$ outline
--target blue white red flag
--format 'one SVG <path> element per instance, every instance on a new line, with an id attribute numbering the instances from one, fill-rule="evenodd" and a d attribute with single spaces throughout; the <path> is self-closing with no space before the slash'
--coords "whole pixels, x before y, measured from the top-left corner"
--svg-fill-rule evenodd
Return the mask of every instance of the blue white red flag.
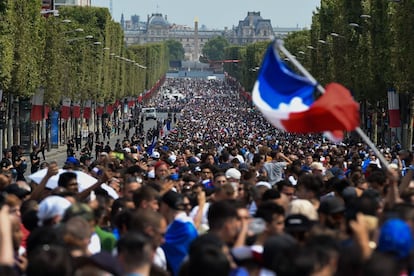
<path id="1" fill-rule="evenodd" d="M 349 91 L 340 84 L 334 83 L 327 85 L 325 93 L 318 97 L 315 93 L 317 84 L 305 77 L 299 75 L 290 70 L 271 45 L 268 49 L 263 60 L 259 75 L 254 86 L 252 97 L 254 103 L 270 123 L 276 127 L 288 132 L 299 133 L 311 133 L 330 132 L 329 139 L 338 141 L 343 135 L 343 131 L 350 131 L 359 126 L 359 105 L 353 99 Z"/>
<path id="2" fill-rule="evenodd" d="M 151 155 L 153 152 L 156 146 L 157 140 L 156 142 L 155 135 L 152 140 L 151 145 L 149 145 L 146 151 L 148 155 Z"/>

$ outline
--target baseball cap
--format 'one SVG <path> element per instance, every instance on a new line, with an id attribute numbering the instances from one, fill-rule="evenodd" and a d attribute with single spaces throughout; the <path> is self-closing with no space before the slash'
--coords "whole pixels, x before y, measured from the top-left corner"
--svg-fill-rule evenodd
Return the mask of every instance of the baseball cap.
<path id="1" fill-rule="evenodd" d="M 318 170 L 323 171 L 324 169 L 323 165 L 321 164 L 323 163 L 317 162 L 312 162 L 310 166 L 311 170 Z"/>
<path id="2" fill-rule="evenodd" d="M 4 191 L 9 194 L 13 194 L 17 196 L 19 199 L 23 199 L 26 195 L 30 194 L 30 191 L 26 189 L 24 189 L 20 187 L 16 184 L 10 184 L 5 187 Z"/>
<path id="3" fill-rule="evenodd" d="M 180 194 L 171 190 L 170 190 L 162 196 L 161 201 L 166 204 L 172 209 L 177 210 L 184 210 L 184 205 L 183 196 Z"/>
<path id="4" fill-rule="evenodd" d="M 194 156 L 190 158 L 189 157 L 188 163 L 191 164 L 196 164 L 200 163 L 200 159 L 198 157 Z"/>
<path id="5" fill-rule="evenodd" d="M 160 157 L 160 153 L 156 151 L 153 151 L 151 155 L 149 156 L 154 159 L 159 159 Z"/>
<path id="6" fill-rule="evenodd" d="M 225 173 L 226 178 L 231 178 L 235 179 L 240 180 L 241 176 L 241 175 L 240 171 L 234 168 L 229 168 L 231 169 L 228 169 Z"/>
<path id="7" fill-rule="evenodd" d="M 298 214 L 306 216 L 309 220 L 313 220 L 314 221 L 318 220 L 318 215 L 314 207 L 310 201 L 305 199 L 296 199 L 292 201 L 291 201 L 288 206 L 287 213 L 289 215 L 298 215 Z"/>
<path id="8" fill-rule="evenodd" d="M 311 221 L 305 216 L 300 214 L 297 214 L 293 215 L 289 215 L 285 220 L 285 228 L 287 232 L 302 232 L 310 230 L 313 225 L 312 221 Z"/>
<path id="9" fill-rule="evenodd" d="M 75 203 L 65 210 L 64 217 L 63 215 L 62 221 L 65 222 L 69 220 L 71 218 L 76 216 L 80 216 L 86 220 L 87 221 L 91 221 L 94 219 L 94 215 L 93 211 L 90 206 L 84 203 Z"/>
<path id="10" fill-rule="evenodd" d="M 71 156 L 67 158 L 65 162 L 65 165 L 70 165 L 79 166 L 80 164 L 79 160 L 72 156 Z"/>
<path id="11" fill-rule="evenodd" d="M 39 220 L 40 225 L 46 220 L 50 219 L 58 215 L 62 217 L 64 214 L 67 208 L 71 207 L 71 202 L 64 198 L 59 196 L 48 196 L 40 202 L 39 207 L 37 214 L 37 216 Z"/>
<path id="12" fill-rule="evenodd" d="M 342 200 L 336 197 L 332 196 L 328 197 L 327 197 L 321 200 L 318 210 L 319 213 L 328 214 L 334 214 L 339 213 L 345 211 L 345 206 Z"/>
<path id="13" fill-rule="evenodd" d="M 256 183 L 256 187 L 267 187 L 269 189 L 273 188 L 272 187 L 270 183 L 265 181 L 260 181 Z"/>
<path id="14" fill-rule="evenodd" d="M 400 259 L 408 257 L 413 248 L 413 244 L 414 245 L 410 227 L 409 227 L 407 223 L 400 219 L 390 219 L 383 224 L 380 231 L 380 235 L 377 248 L 379 252 L 391 253 Z"/>

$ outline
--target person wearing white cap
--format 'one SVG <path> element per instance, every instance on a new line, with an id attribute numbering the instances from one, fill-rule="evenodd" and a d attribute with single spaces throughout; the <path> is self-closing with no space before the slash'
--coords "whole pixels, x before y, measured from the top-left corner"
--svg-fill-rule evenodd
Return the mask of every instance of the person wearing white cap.
<path id="1" fill-rule="evenodd" d="M 59 224 L 67 208 L 71 207 L 71 202 L 63 197 L 57 196 L 48 196 L 40 202 L 39 207 L 37 214 L 38 219 L 38 223 L 40 226 L 53 225 Z"/>
<path id="2" fill-rule="evenodd" d="M 311 162 L 310 168 L 313 175 L 323 176 L 324 174 L 325 169 L 322 164 L 323 163 L 317 162 L 313 162 L 312 164 Z"/>
<path id="3" fill-rule="evenodd" d="M 235 191 L 235 194 L 236 198 L 238 196 L 238 192 L 240 187 L 240 183 L 241 173 L 240 171 L 234 168 L 229 168 L 231 169 L 226 170 L 225 175 L 227 179 L 228 183 L 230 183 L 233 187 Z"/>

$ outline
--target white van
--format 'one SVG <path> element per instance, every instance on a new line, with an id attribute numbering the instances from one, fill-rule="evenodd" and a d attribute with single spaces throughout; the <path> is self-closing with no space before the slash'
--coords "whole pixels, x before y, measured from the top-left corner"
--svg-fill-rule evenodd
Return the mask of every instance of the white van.
<path id="1" fill-rule="evenodd" d="M 145 119 L 146 120 L 151 119 L 155 119 L 155 120 L 157 119 L 156 108 L 151 107 L 149 108 L 144 108 L 142 109 L 143 115 Z"/>

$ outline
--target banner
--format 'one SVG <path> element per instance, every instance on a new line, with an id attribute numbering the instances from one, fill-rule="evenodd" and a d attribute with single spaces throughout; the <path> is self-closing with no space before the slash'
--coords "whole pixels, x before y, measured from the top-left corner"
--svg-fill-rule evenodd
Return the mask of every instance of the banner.
<path id="1" fill-rule="evenodd" d="M 87 100 L 87 102 L 86 100 L 84 104 L 83 117 L 85 119 L 90 119 L 91 115 L 91 107 L 92 103 L 91 100 Z"/>
<path id="2" fill-rule="evenodd" d="M 98 116 L 102 116 L 102 115 L 104 111 L 104 103 L 98 103 L 96 107 L 96 113 Z"/>
<path id="3" fill-rule="evenodd" d="M 62 99 L 61 114 L 61 119 L 68 120 L 70 116 L 71 99 L 66 97 Z"/>
<path id="4" fill-rule="evenodd" d="M 32 106 L 31 113 L 30 118 L 31 116 L 31 121 L 40 121 L 44 118 L 43 113 L 43 109 L 44 93 L 44 89 L 39 89 L 37 93 L 36 94 L 32 96 Z"/>
<path id="5" fill-rule="evenodd" d="M 78 119 L 79 117 L 80 119 L 81 110 L 80 106 L 80 102 L 78 101 L 74 102 L 73 101 L 72 110 L 72 118 Z"/>
<path id="6" fill-rule="evenodd" d="M 58 148 L 59 140 L 59 112 L 55 111 L 52 111 L 51 114 L 50 122 L 51 126 L 51 147 L 54 148 Z"/>
<path id="7" fill-rule="evenodd" d="M 392 128 L 397 128 L 401 126 L 400 112 L 399 99 L 399 94 L 395 92 L 397 91 L 391 90 L 389 91 L 388 92 L 388 100 L 389 120 L 389 127 Z"/>

